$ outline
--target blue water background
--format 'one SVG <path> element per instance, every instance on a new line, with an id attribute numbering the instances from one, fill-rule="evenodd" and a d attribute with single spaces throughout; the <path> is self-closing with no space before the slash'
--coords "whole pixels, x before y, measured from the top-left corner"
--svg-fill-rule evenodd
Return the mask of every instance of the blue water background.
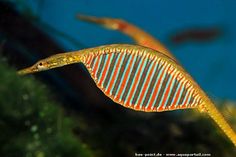
<path id="1" fill-rule="evenodd" d="M 107 0 L 33 0 L 27 0 L 26 3 L 32 10 L 34 14 L 40 17 L 40 20 L 52 26 L 58 30 L 67 34 L 82 43 L 87 47 L 92 47 L 100 45 L 116 43 L 133 43 L 131 39 L 116 31 L 110 31 L 97 26 L 80 21 L 75 18 L 76 14 L 79 13 L 101 17 L 105 17 L 122 18 L 142 28 L 163 42 L 172 52 L 185 68 L 208 94 L 214 98 L 236 100 L 236 60 L 235 62 L 236 54 L 236 1 L 232 0 L 154 0 L 148 0 L 144 1 L 138 0 L 121 0 L 117 1 Z M 172 45 L 169 41 L 169 36 L 179 30 L 184 30 L 189 28 L 206 27 L 213 27 L 215 26 L 223 29 L 223 35 L 216 40 L 202 43 L 190 42 L 177 46 Z M 72 51 L 80 49 L 81 47 L 72 43 L 56 34 L 49 31 L 48 33 L 59 43 L 65 48 L 65 51 Z"/>

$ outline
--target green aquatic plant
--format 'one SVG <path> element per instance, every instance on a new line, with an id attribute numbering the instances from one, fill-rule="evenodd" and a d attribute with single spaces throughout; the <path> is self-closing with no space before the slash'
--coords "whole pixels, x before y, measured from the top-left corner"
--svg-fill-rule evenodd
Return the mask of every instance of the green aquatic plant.
<path id="1" fill-rule="evenodd" d="M 33 157 L 49 157 L 53 156 L 64 157 L 73 156 L 82 157 L 80 156 L 88 157 L 92 156 L 91 150 L 76 136 L 71 132 L 76 123 L 74 119 L 70 117 L 66 117 L 61 106 L 57 105 L 57 103 L 48 98 L 49 92 L 45 85 L 42 84 L 32 77 L 21 77 L 17 76 L 16 71 L 8 66 L 6 62 L 1 59 L 0 62 L 0 74 L 1 72 L 0 81 L 0 128 L 1 132 L 0 139 L 0 152 L 1 156 L 12 157 L 18 156 Z"/>

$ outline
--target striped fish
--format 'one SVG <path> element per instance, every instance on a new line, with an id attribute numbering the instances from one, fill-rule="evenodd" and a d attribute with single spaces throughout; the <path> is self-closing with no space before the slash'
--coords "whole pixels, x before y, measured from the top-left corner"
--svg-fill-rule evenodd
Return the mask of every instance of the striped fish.
<path id="1" fill-rule="evenodd" d="M 184 74 L 169 62 L 163 54 L 162 58 L 150 53 L 147 53 L 147 50 L 132 49 L 116 48 L 113 49 L 107 49 L 103 51 L 91 53 L 85 56 L 85 58 L 83 62 L 89 71 L 92 77 L 95 81 L 98 87 L 109 97 L 114 101 L 126 107 L 138 110 L 150 112 L 155 111 L 161 111 L 190 108 L 193 108 L 199 105 L 201 101 L 201 98 Z"/>
<path id="2" fill-rule="evenodd" d="M 18 71 L 18 74 L 27 74 L 59 67 L 70 64 L 82 62 L 87 68 L 98 87 L 110 98 L 114 101 L 128 108 L 140 111 L 153 112 L 157 112 L 190 108 L 197 108 L 201 111 L 206 111 L 209 115 L 223 131 L 236 147 L 236 135 L 234 131 L 217 109 L 213 103 L 204 92 L 184 69 L 175 61 L 164 54 L 151 49 L 140 46 L 121 44 L 115 44 L 113 45 L 108 45 L 92 48 L 82 50 L 69 53 L 63 53 L 54 55 L 45 59 L 42 59 L 32 66 Z"/>

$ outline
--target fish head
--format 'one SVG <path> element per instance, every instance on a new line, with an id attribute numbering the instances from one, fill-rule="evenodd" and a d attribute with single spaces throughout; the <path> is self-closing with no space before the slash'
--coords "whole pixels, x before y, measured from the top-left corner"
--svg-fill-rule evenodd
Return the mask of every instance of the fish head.
<path id="1" fill-rule="evenodd" d="M 18 74 L 22 75 L 29 74 L 33 73 L 47 70 L 63 66 L 68 64 L 72 64 L 71 63 L 74 59 L 73 57 L 69 57 L 65 55 L 63 55 L 57 54 L 59 55 L 54 55 L 45 59 L 43 59 L 37 62 L 33 65 L 31 66 L 18 71 Z"/>

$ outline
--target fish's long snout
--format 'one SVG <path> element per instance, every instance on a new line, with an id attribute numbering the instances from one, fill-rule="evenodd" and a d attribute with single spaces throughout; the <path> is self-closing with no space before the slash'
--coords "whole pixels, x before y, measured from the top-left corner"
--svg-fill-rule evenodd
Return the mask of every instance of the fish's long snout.
<path id="1" fill-rule="evenodd" d="M 99 18 L 92 16 L 85 15 L 79 14 L 78 13 L 77 18 L 83 21 L 90 22 L 90 23 L 94 23 L 102 25 L 105 25 L 106 24 L 104 18 Z"/>
<path id="2" fill-rule="evenodd" d="M 37 70 L 34 66 L 30 66 L 32 67 L 25 68 L 18 71 L 16 72 L 20 75 L 30 74 L 36 72 L 37 72 Z"/>

